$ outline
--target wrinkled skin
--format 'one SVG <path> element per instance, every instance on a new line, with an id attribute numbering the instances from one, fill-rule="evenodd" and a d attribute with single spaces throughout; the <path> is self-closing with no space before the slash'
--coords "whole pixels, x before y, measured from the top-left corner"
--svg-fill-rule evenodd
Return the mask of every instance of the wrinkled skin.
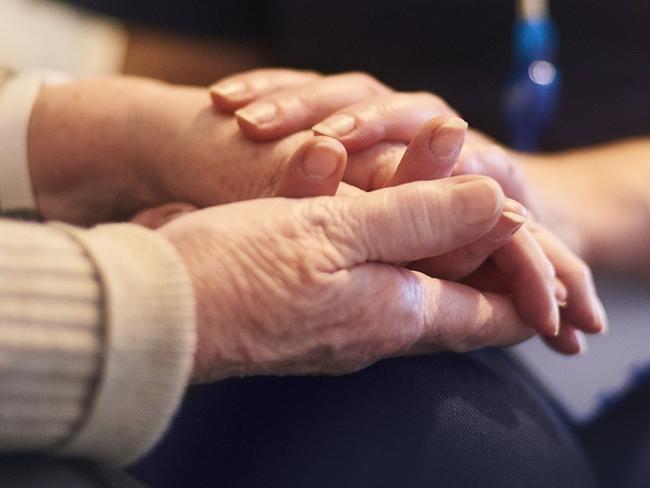
<path id="1" fill-rule="evenodd" d="M 159 229 L 174 245 L 187 264 L 197 296 L 199 339 L 193 378 L 199 382 L 240 375 L 342 373 L 354 371 L 385 357 L 440 349 L 464 351 L 484 346 L 510 344 L 526 339 L 534 332 L 522 322 L 511 299 L 504 295 L 483 293 L 464 285 L 432 278 L 399 265 L 403 262 L 441 254 L 485 236 L 498 220 L 504 200 L 500 187 L 484 177 L 460 177 L 437 182 L 409 184 L 356 197 L 323 197 L 298 200 L 266 199 L 227 205 L 186 214 Z M 485 202 L 484 210 L 470 223 L 453 210 L 462 180 L 479 182 L 470 189 Z"/>

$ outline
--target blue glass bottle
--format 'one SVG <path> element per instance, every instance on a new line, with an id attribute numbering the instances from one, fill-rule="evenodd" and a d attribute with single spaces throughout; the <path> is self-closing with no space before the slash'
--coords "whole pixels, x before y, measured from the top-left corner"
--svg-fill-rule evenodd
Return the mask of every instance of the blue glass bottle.
<path id="1" fill-rule="evenodd" d="M 523 151 L 534 151 L 538 149 L 542 136 L 552 122 L 557 106 L 560 93 L 560 74 L 557 67 L 556 58 L 559 43 L 556 27 L 549 15 L 546 2 L 519 2 L 523 4 L 537 3 L 537 8 L 530 10 L 520 6 L 519 13 L 513 29 L 513 68 L 504 95 L 503 106 L 505 122 L 510 138 L 511 147 Z"/>

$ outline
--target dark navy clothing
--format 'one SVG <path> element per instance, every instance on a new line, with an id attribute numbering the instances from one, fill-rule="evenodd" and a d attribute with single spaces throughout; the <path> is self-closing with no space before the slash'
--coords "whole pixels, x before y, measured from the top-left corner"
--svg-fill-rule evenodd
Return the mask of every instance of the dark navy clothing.
<path id="1" fill-rule="evenodd" d="M 340 377 L 276 377 L 240 379 L 191 388 L 173 426 L 158 447 L 134 469 L 134 473 L 153 487 L 324 488 L 468 487 L 531 488 L 570 487 L 574 488 L 598 486 L 586 459 L 572 432 L 526 375 L 500 351 L 484 351 L 466 355 L 447 354 L 386 360 L 360 372 Z"/>
<path id="2" fill-rule="evenodd" d="M 27 456 L 5 456 L 0 459 L 0 486 L 4 488 L 147 488 L 143 484 L 121 471 L 113 467 L 103 466 L 92 462 L 81 460 Z"/>

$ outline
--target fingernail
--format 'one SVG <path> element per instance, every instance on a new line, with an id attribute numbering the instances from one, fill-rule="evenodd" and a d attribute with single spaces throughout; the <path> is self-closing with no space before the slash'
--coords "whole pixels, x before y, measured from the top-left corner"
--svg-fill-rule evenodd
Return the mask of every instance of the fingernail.
<path id="1" fill-rule="evenodd" d="M 502 213 L 514 214 L 525 219 L 527 218 L 527 210 L 525 206 L 515 200 L 508 198 L 506 198 L 504 202 Z"/>
<path id="2" fill-rule="evenodd" d="M 332 176 L 338 168 L 341 162 L 341 154 L 331 145 L 324 142 L 316 144 L 309 148 L 304 157 L 302 164 L 302 171 L 310 178 L 318 180 L 323 180 Z"/>
<path id="3" fill-rule="evenodd" d="M 559 336 L 561 324 L 559 308 L 557 306 L 552 308 L 550 319 L 551 328 L 550 330 L 552 335 L 555 337 Z"/>
<path id="4" fill-rule="evenodd" d="M 514 200 L 506 199 L 501 216 L 494 227 L 486 236 L 487 239 L 497 242 L 505 241 L 517 232 L 526 221 L 527 219 L 527 212 L 525 207 Z"/>
<path id="5" fill-rule="evenodd" d="M 457 159 L 461 151 L 466 131 L 468 124 L 460 118 L 455 117 L 445 122 L 435 130 L 431 137 L 429 144 L 430 151 L 434 157 L 438 159 L 451 160 Z"/>
<path id="6" fill-rule="evenodd" d="M 564 284 L 556 278 L 555 285 L 555 298 L 559 309 L 566 309 L 568 306 L 568 291 Z"/>
<path id="7" fill-rule="evenodd" d="M 468 225 L 474 225 L 484 223 L 494 219 L 501 205 L 501 199 L 496 189 L 496 184 L 485 178 L 478 178 L 461 182 L 455 185 L 453 189 L 454 196 L 453 207 L 458 219 Z"/>
<path id="8" fill-rule="evenodd" d="M 579 348 L 579 354 L 581 355 L 585 355 L 587 354 L 589 349 L 588 346 L 587 340 L 585 335 L 583 332 L 579 330 L 575 330 L 575 335 Z"/>
<path id="9" fill-rule="evenodd" d="M 346 114 L 338 114 L 312 127 L 312 131 L 332 137 L 344 137 L 353 131 L 356 127 L 356 119 L 350 115 Z"/>
<path id="10" fill-rule="evenodd" d="M 236 111 L 235 114 L 254 125 L 261 125 L 268 124 L 276 118 L 278 112 L 278 108 L 275 104 L 267 102 L 258 102 L 250 105 L 243 109 Z"/>
<path id="11" fill-rule="evenodd" d="M 211 91 L 225 98 L 240 98 L 247 90 L 246 86 L 243 82 L 233 81 L 231 82 L 227 82 L 213 86 Z"/>

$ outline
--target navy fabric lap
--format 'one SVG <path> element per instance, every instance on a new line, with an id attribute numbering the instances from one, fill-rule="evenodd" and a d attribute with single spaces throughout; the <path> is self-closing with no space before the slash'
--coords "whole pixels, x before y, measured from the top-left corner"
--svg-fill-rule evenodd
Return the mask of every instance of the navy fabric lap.
<path id="1" fill-rule="evenodd" d="M 650 398 L 650 367 L 638 375 L 629 392 L 616 401 L 610 403 L 599 416 L 581 430 L 580 437 L 597 474 L 604 486 L 620 488 L 647 488 L 650 484 L 650 418 L 649 412 Z"/>
<path id="2" fill-rule="evenodd" d="M 598 486 L 581 450 L 567 427 L 518 367 L 501 352 L 492 350 L 466 355 L 447 354 L 386 360 L 358 373 L 339 377 L 276 377 L 237 379 L 190 389 L 178 417 L 164 440 L 150 455 L 131 470 L 154 488 L 182 487 L 390 487 L 403 486 L 411 488 L 436 486 L 471 487 L 587 487 Z"/>

